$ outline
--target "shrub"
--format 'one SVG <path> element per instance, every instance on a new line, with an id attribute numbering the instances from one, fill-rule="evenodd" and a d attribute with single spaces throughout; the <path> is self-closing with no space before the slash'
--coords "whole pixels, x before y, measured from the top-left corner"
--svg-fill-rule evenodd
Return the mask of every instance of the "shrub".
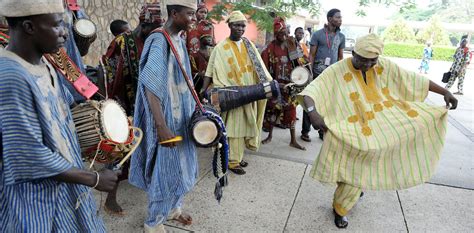
<path id="1" fill-rule="evenodd" d="M 415 40 L 415 35 L 413 29 L 408 25 L 406 21 L 402 19 L 398 19 L 385 29 L 383 33 L 383 40 L 387 42 L 402 42 L 406 43 Z"/>
<path id="2" fill-rule="evenodd" d="M 386 56 L 393 57 L 406 58 L 421 59 L 423 54 L 423 50 L 426 45 L 417 44 L 395 43 L 385 43 L 383 55 Z M 432 46 L 433 50 L 434 57 L 431 59 L 436 60 L 451 61 L 453 60 L 452 56 L 454 55 L 456 48 L 452 47 L 438 46 Z"/>

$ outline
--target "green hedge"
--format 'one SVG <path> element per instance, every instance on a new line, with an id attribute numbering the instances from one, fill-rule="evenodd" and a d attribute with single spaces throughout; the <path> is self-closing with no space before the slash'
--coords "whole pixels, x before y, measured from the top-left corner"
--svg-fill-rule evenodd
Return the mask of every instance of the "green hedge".
<path id="1" fill-rule="evenodd" d="M 408 58 L 421 59 L 423 55 L 423 50 L 425 45 L 416 44 L 394 43 L 385 43 L 384 48 L 384 53 L 383 51 L 384 56 L 404 58 Z M 434 55 L 433 60 L 452 61 L 452 56 L 454 55 L 456 48 L 452 47 L 433 46 L 433 51 Z"/>

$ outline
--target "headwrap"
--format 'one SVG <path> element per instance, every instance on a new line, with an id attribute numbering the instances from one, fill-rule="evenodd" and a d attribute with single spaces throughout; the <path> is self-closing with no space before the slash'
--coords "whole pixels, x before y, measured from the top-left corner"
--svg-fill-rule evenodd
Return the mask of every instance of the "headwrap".
<path id="1" fill-rule="evenodd" d="M 285 22 L 283 18 L 277 16 L 274 20 L 273 28 L 274 30 L 274 34 L 276 34 L 281 31 L 286 29 L 287 28 Z"/>
<path id="2" fill-rule="evenodd" d="M 375 34 L 372 33 L 361 37 L 356 40 L 356 43 L 354 48 L 354 52 L 361 56 L 365 58 L 369 58 L 370 59 L 375 58 L 382 54 L 384 45 L 382 40 Z"/>
<path id="3" fill-rule="evenodd" d="M 204 37 L 208 36 L 212 37 L 213 35 L 213 27 L 211 26 L 203 26 L 205 27 L 200 27 L 201 30 L 200 31 L 201 35 L 200 33 L 200 39 Z"/>
<path id="4" fill-rule="evenodd" d="M 161 10 L 160 3 L 146 3 L 142 8 L 140 14 L 139 19 L 141 23 L 162 24 L 163 22 L 162 14 Z"/>
<path id="5" fill-rule="evenodd" d="M 231 12 L 227 20 L 226 21 L 227 23 L 231 23 L 240 21 L 244 21 L 247 22 L 247 19 L 244 14 L 240 11 L 235 11 Z"/>
<path id="6" fill-rule="evenodd" d="M 199 3 L 197 6 L 197 10 L 196 11 L 200 10 L 198 9 L 203 9 L 203 8 L 207 10 L 208 10 L 205 4 L 206 3 L 201 2 L 203 3 Z"/>
<path id="7" fill-rule="evenodd" d="M 23 17 L 28 16 L 45 14 L 64 13 L 65 11 L 63 0 L 20 0 L 22 1 L 16 0 L 0 0 L 0 16 L 9 17 Z"/>

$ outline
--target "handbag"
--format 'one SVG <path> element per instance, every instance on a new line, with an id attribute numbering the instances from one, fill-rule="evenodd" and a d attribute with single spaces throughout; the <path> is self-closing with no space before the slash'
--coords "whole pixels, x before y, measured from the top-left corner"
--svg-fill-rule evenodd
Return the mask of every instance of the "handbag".
<path id="1" fill-rule="evenodd" d="M 442 81 L 444 83 L 448 83 L 449 80 L 451 76 L 451 72 L 447 72 L 443 74 Z"/>

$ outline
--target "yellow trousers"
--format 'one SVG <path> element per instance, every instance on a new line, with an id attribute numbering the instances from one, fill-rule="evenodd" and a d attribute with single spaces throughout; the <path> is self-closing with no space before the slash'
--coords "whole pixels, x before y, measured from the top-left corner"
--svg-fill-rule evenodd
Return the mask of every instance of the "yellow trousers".
<path id="1" fill-rule="evenodd" d="M 245 148 L 252 150 L 256 150 L 257 146 L 253 144 L 253 138 L 249 138 L 242 137 L 238 138 L 228 138 L 229 148 L 229 168 L 234 168 L 240 166 L 240 162 L 242 161 L 244 154 Z"/>
<path id="2" fill-rule="evenodd" d="M 348 213 L 353 207 L 356 204 L 360 197 L 362 191 L 360 188 L 352 186 L 348 184 L 342 183 L 337 183 L 337 187 L 334 193 L 333 207 L 337 214 L 341 216 L 346 216 Z"/>

